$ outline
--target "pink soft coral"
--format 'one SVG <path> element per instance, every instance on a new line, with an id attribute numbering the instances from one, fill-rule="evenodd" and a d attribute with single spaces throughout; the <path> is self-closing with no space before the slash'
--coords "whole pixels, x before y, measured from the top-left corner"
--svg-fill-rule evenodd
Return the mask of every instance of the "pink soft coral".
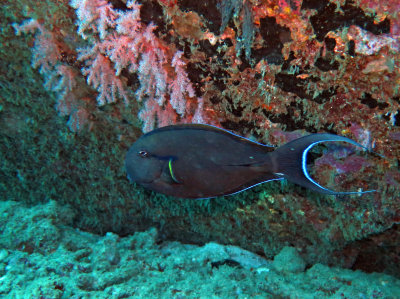
<path id="1" fill-rule="evenodd" d="M 195 96 L 194 91 L 185 69 L 186 64 L 182 58 L 182 52 L 176 52 L 172 59 L 160 39 L 155 36 L 154 31 L 156 27 L 152 24 L 144 25 L 140 19 L 140 5 L 133 0 L 126 2 L 129 10 L 123 11 L 116 10 L 104 0 L 73 0 L 70 5 L 77 10 L 77 18 L 78 32 L 85 40 L 90 33 L 93 37 L 91 45 L 80 50 L 78 59 L 85 62 L 86 66 L 83 70 L 83 74 L 87 77 L 88 84 L 94 87 L 99 93 L 97 101 L 100 105 L 117 101 L 117 97 L 123 99 L 128 103 L 128 93 L 119 77 L 123 69 L 137 73 L 140 86 L 135 94 L 137 100 L 145 102 L 139 114 L 139 118 L 144 122 L 144 131 L 152 130 L 157 124 L 159 126 L 176 122 L 178 114 L 182 118 L 186 116 L 186 100 Z M 176 73 L 170 74 L 166 67 L 168 63 Z"/>
<path id="2" fill-rule="evenodd" d="M 123 11 L 115 9 L 107 0 L 71 0 L 70 5 L 76 9 L 78 33 L 82 38 L 88 41 L 87 46 L 78 50 L 78 60 L 84 63 L 81 73 L 86 77 L 87 83 L 98 91 L 97 100 L 98 105 L 103 105 L 123 99 L 127 105 L 131 97 L 135 96 L 138 101 L 143 102 L 141 110 L 137 116 L 144 122 L 144 131 L 148 131 L 157 126 L 176 123 L 178 119 L 182 122 L 192 121 L 194 113 L 198 122 L 202 117 L 203 102 L 199 99 L 197 103 L 197 109 L 187 109 L 187 100 L 191 98 L 191 103 L 195 104 L 195 92 L 186 72 L 186 65 L 183 52 L 170 50 L 154 33 L 156 27 L 153 23 L 145 24 L 140 19 L 140 5 L 134 0 L 129 0 L 126 5 L 127 9 Z M 57 39 L 51 31 L 47 30 L 35 20 L 29 20 L 21 25 L 14 25 L 17 32 L 35 32 L 36 36 L 32 65 L 39 68 L 40 72 L 45 76 L 46 86 L 57 93 L 59 97 L 57 108 L 63 115 L 70 115 L 76 110 L 83 109 L 76 97 L 74 91 L 76 84 L 75 79 L 78 74 L 73 66 L 65 64 L 61 61 L 61 51 Z M 121 76 L 122 70 L 137 74 L 140 85 L 134 94 L 125 84 Z"/>

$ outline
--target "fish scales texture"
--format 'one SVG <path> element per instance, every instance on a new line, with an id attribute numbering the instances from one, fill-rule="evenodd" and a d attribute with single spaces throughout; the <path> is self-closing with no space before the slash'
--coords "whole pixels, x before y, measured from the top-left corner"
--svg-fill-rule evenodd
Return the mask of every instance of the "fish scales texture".
<path id="1" fill-rule="evenodd" d="M 164 194 L 182 198 L 208 198 L 236 193 L 268 181 L 286 179 L 302 186 L 318 192 L 332 195 L 370 192 L 371 191 L 355 192 L 336 192 L 319 185 L 308 173 L 306 166 L 306 159 L 308 151 L 315 145 L 324 142 L 340 141 L 349 143 L 365 149 L 363 146 L 348 138 L 331 134 L 314 134 L 296 139 L 276 149 L 250 140 L 222 129 L 208 125 L 194 124 L 185 124 L 164 127 L 152 131 L 140 137 L 130 148 L 125 159 L 125 165 L 129 179 L 147 188 Z"/>

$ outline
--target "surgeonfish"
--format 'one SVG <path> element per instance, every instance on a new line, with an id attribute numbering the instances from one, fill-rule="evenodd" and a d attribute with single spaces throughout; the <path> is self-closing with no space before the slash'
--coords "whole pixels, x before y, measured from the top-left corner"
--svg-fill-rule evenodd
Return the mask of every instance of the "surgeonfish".
<path id="1" fill-rule="evenodd" d="M 185 124 L 168 126 L 156 129 L 140 137 L 131 147 L 126 155 L 125 164 L 127 173 L 130 180 L 154 191 L 181 198 L 210 198 L 218 196 L 234 194 L 265 182 L 284 179 L 317 192 L 333 195 L 367 193 L 375 190 L 364 191 L 338 192 L 324 187 L 317 183 L 310 175 L 307 169 L 307 153 L 317 144 L 327 142 L 346 142 L 366 150 L 364 146 L 348 138 L 327 133 L 313 134 L 296 139 L 277 148 L 252 141 L 223 129 L 209 125 L 195 124 Z"/>

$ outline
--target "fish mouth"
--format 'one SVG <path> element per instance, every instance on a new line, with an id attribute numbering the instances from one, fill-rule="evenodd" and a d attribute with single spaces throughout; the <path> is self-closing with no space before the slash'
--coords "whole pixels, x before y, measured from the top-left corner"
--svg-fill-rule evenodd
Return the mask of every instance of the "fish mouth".
<path id="1" fill-rule="evenodd" d="M 127 176 L 128 180 L 133 183 L 137 183 L 143 185 L 149 185 L 153 183 L 155 182 L 153 181 L 159 180 L 162 174 L 162 172 L 160 171 L 154 175 L 150 178 L 146 178 L 146 176 L 132 175 L 137 178 L 132 178 L 131 175 L 130 176 L 128 172 Z"/>
<path id="2" fill-rule="evenodd" d="M 147 181 L 141 181 L 137 183 L 139 183 L 143 185 L 149 185 L 153 183 L 157 178 L 154 178 L 154 179 Z"/>
<path id="3" fill-rule="evenodd" d="M 153 175 L 151 179 L 143 180 L 139 183 L 145 185 L 150 185 L 161 179 L 162 174 L 162 170 L 160 170 L 154 175 Z"/>
<path id="4" fill-rule="evenodd" d="M 156 181 L 160 179 L 161 175 L 161 172 L 158 176 L 151 178 L 153 179 L 148 180 L 144 180 L 139 183 L 143 185 L 148 185 L 152 184 Z"/>

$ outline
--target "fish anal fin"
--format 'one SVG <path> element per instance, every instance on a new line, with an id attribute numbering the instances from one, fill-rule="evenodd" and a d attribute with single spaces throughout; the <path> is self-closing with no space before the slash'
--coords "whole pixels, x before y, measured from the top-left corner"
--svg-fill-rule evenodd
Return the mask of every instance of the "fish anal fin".
<path id="1" fill-rule="evenodd" d="M 224 195 L 232 195 L 249 189 L 257 185 L 272 181 L 278 180 L 282 180 L 283 178 L 271 173 L 267 173 L 261 177 L 254 180 L 249 181 L 244 184 L 239 186 L 236 188 L 230 190 L 223 194 Z"/>

